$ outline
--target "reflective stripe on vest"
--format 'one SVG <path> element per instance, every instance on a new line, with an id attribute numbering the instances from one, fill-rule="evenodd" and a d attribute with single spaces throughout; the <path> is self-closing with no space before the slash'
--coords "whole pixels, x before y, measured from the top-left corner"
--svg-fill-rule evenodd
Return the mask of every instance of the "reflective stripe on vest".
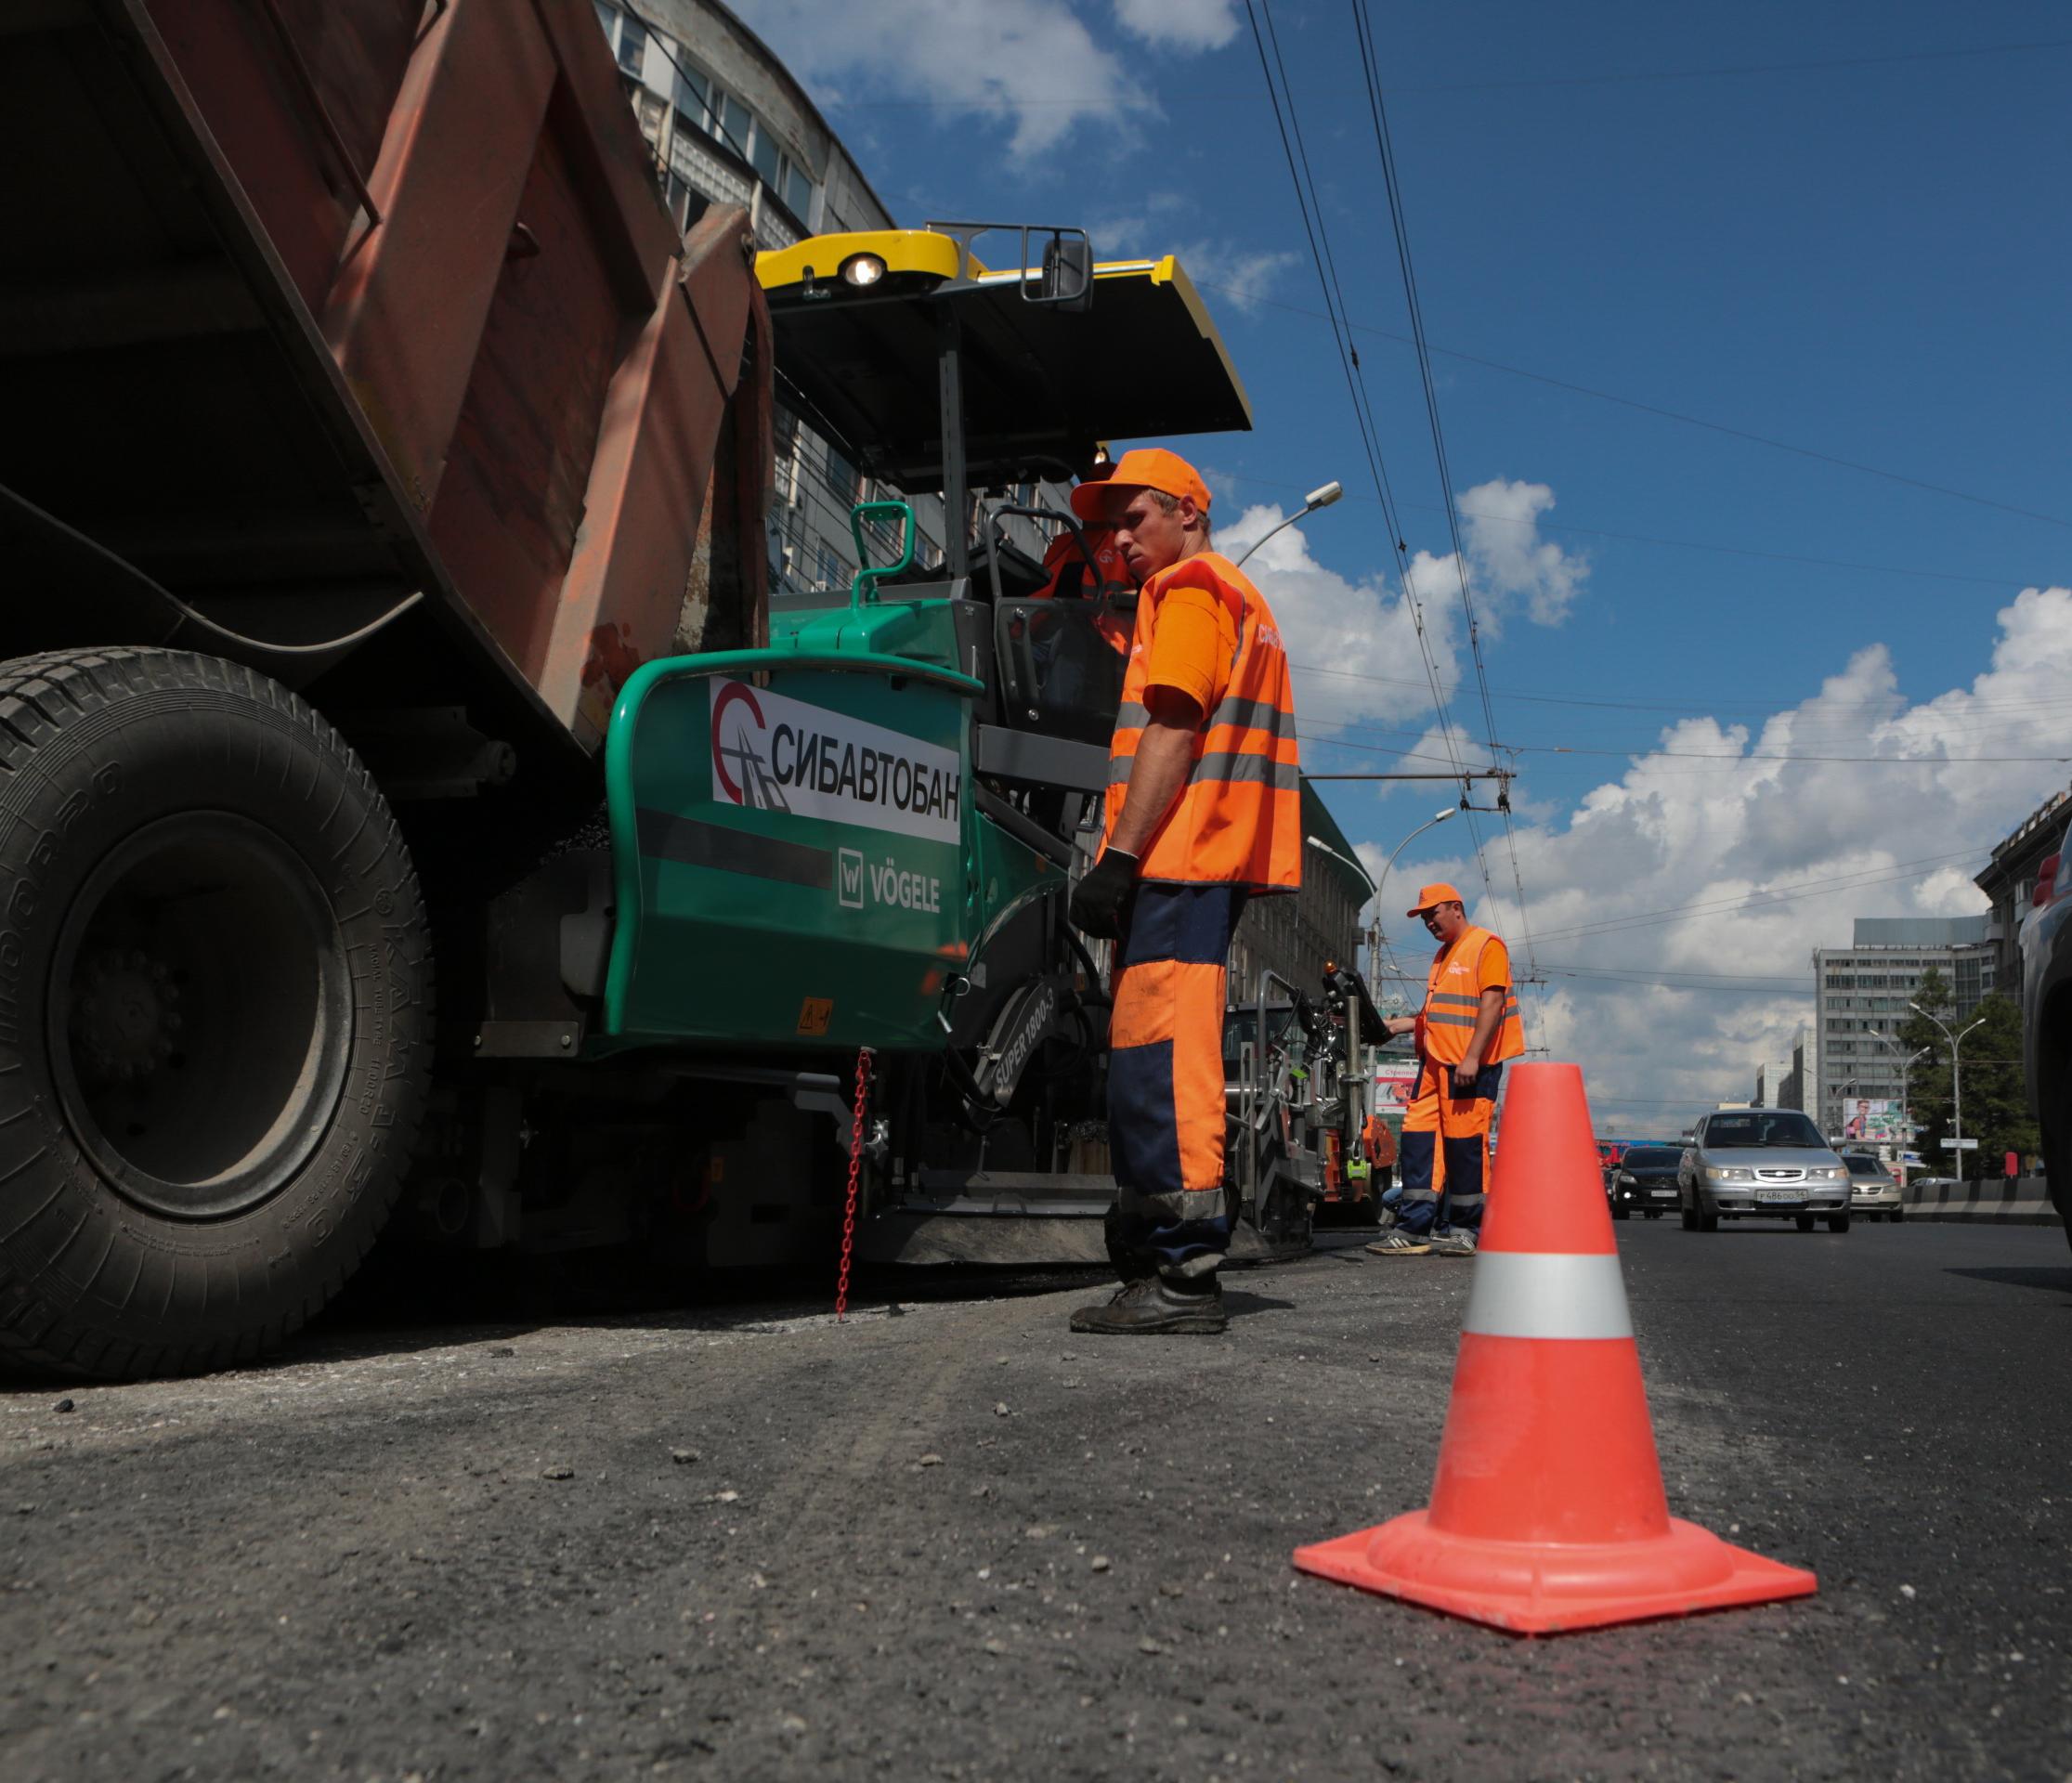
<path id="1" fill-rule="evenodd" d="M 1204 590 L 1222 601 L 1239 635 L 1223 694 L 1198 730 L 1186 783 L 1143 852 L 1140 877 L 1170 883 L 1239 883 L 1264 890 L 1292 890 L 1300 885 L 1302 859 L 1299 766 L 1291 677 L 1273 616 L 1257 589 L 1220 553 L 1203 553 L 1153 575 L 1140 596 L 1137 627 L 1111 748 L 1103 841 L 1112 836 L 1127 795 L 1137 747 L 1149 718 L 1145 698 L 1159 605 L 1177 586 Z"/>
<path id="2" fill-rule="evenodd" d="M 1489 931 L 1471 927 L 1450 946 L 1442 949 L 1431 967 L 1425 1008 L 1422 1012 L 1419 1043 L 1427 1057 L 1442 1065 L 1464 1062 L 1480 1009 L 1480 995 L 1439 991 L 1441 970 L 1465 961 L 1470 978 L 1477 973 L 1483 950 L 1496 938 Z M 1478 1063 L 1484 1066 L 1519 1056 L 1525 1050 L 1520 1010 L 1515 995 L 1509 995 L 1487 1051 Z M 1465 952 L 1472 941 L 1472 954 Z"/>

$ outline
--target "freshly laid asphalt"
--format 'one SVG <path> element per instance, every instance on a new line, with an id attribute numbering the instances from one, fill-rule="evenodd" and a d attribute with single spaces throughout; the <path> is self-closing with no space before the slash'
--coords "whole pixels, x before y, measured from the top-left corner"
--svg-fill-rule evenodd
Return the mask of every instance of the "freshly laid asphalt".
<path id="1" fill-rule="evenodd" d="M 1289 1551 L 1426 1501 L 1471 1265 L 1370 1258 L 1342 1241 L 1295 1264 L 1232 1273 L 1232 1330 L 1219 1340 L 1073 1338 L 1064 1323 L 1088 1284 L 866 1303 L 842 1328 L 807 1300 L 573 1323 L 319 1327 L 271 1367 L 192 1382 L 0 1393 L 0 1777 L 710 1777 L 1467 1778 L 2072 1777 L 2072 1264 L 2062 1230 L 1912 1224 L 1807 1235 L 1771 1226 L 1688 1234 L 1669 1221 L 1617 1227 L 1672 1510 L 1821 1578 L 1809 1601 L 1529 1642 L 1294 1573 Z"/>

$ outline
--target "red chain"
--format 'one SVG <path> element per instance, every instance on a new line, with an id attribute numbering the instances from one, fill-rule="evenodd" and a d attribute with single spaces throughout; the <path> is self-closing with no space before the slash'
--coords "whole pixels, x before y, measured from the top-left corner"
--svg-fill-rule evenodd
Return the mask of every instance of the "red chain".
<path id="1" fill-rule="evenodd" d="M 846 1201 L 843 1221 L 836 1305 L 838 1322 L 844 1321 L 851 1276 L 860 1173 L 864 1147 L 872 1060 L 870 1048 L 860 1048 L 856 1061 L 852 1137 L 850 1148 Z"/>

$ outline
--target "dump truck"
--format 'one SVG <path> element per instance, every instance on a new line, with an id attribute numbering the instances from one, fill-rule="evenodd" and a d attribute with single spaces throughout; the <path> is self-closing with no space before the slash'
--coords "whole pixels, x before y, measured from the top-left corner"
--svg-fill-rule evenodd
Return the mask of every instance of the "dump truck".
<path id="1" fill-rule="evenodd" d="M 426 1243 L 477 1250 L 631 1246 L 666 1270 L 779 1256 L 857 1184 L 866 1253 L 904 1260 L 1100 1255 L 1106 1174 L 1101 971 L 1063 917 L 1121 683 L 1100 601 L 1041 600 L 984 493 L 1090 473 L 1102 439 L 1248 426 L 1245 394 L 1202 302 L 1171 259 L 1097 265 L 1083 231 L 961 225 L 814 240 L 757 260 L 743 213 L 717 206 L 679 232 L 584 0 L 48 0 L 0 19 L 7 403 L 0 475 L 0 1360 L 91 1378 L 207 1369 L 262 1354 L 325 1305 L 391 1223 Z M 857 513 L 854 584 L 773 611 L 768 591 L 773 387 L 897 498 Z M 951 517 L 940 560 L 919 561 L 910 497 L 929 492 Z M 1266 1248 L 1307 1242 L 1306 1210 L 1290 1208 Z"/>

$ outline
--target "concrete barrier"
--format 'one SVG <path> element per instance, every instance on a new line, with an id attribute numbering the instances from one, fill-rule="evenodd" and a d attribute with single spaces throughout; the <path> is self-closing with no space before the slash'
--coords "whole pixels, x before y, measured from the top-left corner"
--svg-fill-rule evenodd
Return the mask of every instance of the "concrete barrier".
<path id="1" fill-rule="evenodd" d="M 1999 1178 L 1979 1182 L 1925 1185 L 1911 1182 L 1903 1190 L 1906 1217 L 1932 1220 L 1975 1220 L 2000 1223 L 2062 1224 L 2041 1178 L 2023 1178 L 2011 1184 Z"/>

